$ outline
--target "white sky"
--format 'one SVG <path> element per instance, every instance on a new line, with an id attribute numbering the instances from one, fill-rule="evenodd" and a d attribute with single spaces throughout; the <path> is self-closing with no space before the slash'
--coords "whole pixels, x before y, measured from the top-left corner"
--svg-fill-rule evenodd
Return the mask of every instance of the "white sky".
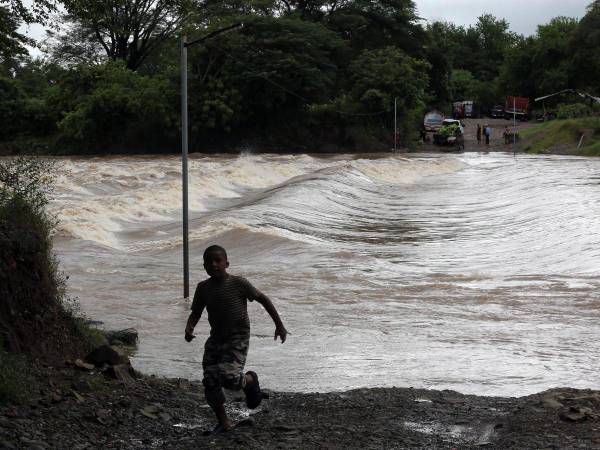
<path id="1" fill-rule="evenodd" d="M 442 20 L 452 22 L 458 25 L 469 25 L 475 23 L 478 17 L 486 13 L 490 13 L 497 17 L 506 19 L 511 26 L 511 30 L 521 34 L 530 35 L 536 33 L 537 25 L 546 23 L 554 17 L 561 16 L 580 18 L 585 14 L 586 8 L 593 0 L 456 0 L 415 0 L 419 16 L 428 21 Z M 43 39 L 45 35 L 43 27 L 34 24 L 28 27 L 24 26 L 19 29 L 37 40 Z M 30 49 L 30 53 L 35 56 L 41 55 L 37 49 Z M 25 0 L 25 4 L 30 2 Z"/>
<path id="2" fill-rule="evenodd" d="M 506 19 L 511 26 L 511 30 L 521 34 L 530 35 L 536 33 L 537 25 L 547 23 L 554 17 L 561 16 L 580 18 L 585 14 L 586 8 L 593 0 L 462 0 L 415 0 L 420 17 L 429 21 L 440 20 L 452 22 L 458 25 L 469 25 L 475 23 L 478 17 L 486 13 L 490 13 L 497 17 Z"/>

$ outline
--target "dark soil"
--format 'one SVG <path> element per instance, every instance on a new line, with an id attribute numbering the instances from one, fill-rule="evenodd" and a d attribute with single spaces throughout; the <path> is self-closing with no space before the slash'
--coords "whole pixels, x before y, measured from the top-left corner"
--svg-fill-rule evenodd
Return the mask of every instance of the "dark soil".
<path id="1" fill-rule="evenodd" d="M 204 399 L 201 383 L 178 379 L 143 377 L 127 383 L 110 380 L 96 370 L 88 371 L 68 365 L 62 368 L 48 367 L 37 368 L 35 375 L 41 385 L 38 393 L 26 404 L 0 406 L 0 448 L 57 449 L 111 448 L 134 449 L 194 449 L 207 447 L 264 449 L 287 448 L 326 448 L 533 449 L 580 449 L 600 448 L 600 392 L 569 389 L 558 389 L 523 398 L 504 398 L 469 396 L 450 391 L 433 391 L 408 388 L 364 389 L 334 393 L 270 393 L 257 410 L 249 411 L 239 395 L 228 403 L 229 415 L 240 425 L 230 433 L 208 434 L 216 423 Z"/>

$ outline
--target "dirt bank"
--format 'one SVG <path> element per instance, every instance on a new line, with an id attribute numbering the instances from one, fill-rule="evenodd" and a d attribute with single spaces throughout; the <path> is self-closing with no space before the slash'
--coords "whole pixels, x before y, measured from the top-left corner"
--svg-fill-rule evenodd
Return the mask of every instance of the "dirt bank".
<path id="1" fill-rule="evenodd" d="M 66 366 L 38 368 L 36 374 L 41 387 L 36 396 L 22 406 L 0 406 L 0 448 L 59 449 L 113 448 L 134 449 L 250 448 L 255 449 L 294 448 L 323 448 L 542 449 L 600 448 L 600 392 L 562 389 L 522 398 L 503 398 L 468 396 L 451 391 L 435 391 L 406 388 L 365 389 L 325 394 L 272 393 L 256 411 L 248 411 L 240 396 L 228 404 L 229 413 L 237 421 L 243 421 L 234 431 L 224 434 L 208 434 L 215 421 L 204 400 L 201 383 L 178 380 L 143 377 L 128 383 L 109 380 L 95 370 L 88 371 Z"/>

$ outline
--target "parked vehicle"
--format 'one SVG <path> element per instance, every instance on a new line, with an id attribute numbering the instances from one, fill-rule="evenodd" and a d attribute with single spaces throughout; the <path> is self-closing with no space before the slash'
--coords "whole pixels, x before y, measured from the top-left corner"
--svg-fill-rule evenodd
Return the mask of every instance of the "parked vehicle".
<path id="1" fill-rule="evenodd" d="M 437 110 L 433 110 L 429 112 L 424 116 L 423 129 L 427 132 L 433 132 L 437 131 L 442 127 L 442 123 L 445 118 L 444 114 Z"/>
<path id="2" fill-rule="evenodd" d="M 493 118 L 503 118 L 505 114 L 504 107 L 503 105 L 495 105 L 490 111 L 490 117 Z"/>
<path id="3" fill-rule="evenodd" d="M 445 119 L 442 124 L 442 126 L 438 132 L 433 135 L 433 141 L 435 145 L 452 147 L 460 151 L 464 150 L 464 126 L 459 120 L 451 119 Z"/>
<path id="4" fill-rule="evenodd" d="M 462 101 L 458 102 L 454 102 L 452 105 L 452 115 L 453 119 L 460 119 L 464 117 L 464 106 Z"/>
<path id="5" fill-rule="evenodd" d="M 468 118 L 478 117 L 477 105 L 472 101 L 464 101 L 462 102 L 463 106 L 463 117 Z"/>
<path id="6" fill-rule="evenodd" d="M 506 98 L 506 102 L 504 110 L 505 112 L 504 116 L 507 120 L 511 119 L 515 117 L 519 120 L 524 121 L 528 121 L 530 113 L 530 104 L 529 99 L 524 97 L 519 97 L 509 96 Z"/>

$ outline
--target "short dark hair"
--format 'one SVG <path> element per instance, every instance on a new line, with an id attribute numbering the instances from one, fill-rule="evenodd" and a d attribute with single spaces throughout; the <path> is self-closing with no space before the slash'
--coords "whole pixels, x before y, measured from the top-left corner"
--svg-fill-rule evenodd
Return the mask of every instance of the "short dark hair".
<path id="1" fill-rule="evenodd" d="M 205 249 L 205 250 L 203 254 L 203 259 L 206 260 L 210 253 L 222 253 L 226 260 L 227 258 L 227 254 L 226 250 L 222 247 L 218 245 L 212 245 Z"/>

